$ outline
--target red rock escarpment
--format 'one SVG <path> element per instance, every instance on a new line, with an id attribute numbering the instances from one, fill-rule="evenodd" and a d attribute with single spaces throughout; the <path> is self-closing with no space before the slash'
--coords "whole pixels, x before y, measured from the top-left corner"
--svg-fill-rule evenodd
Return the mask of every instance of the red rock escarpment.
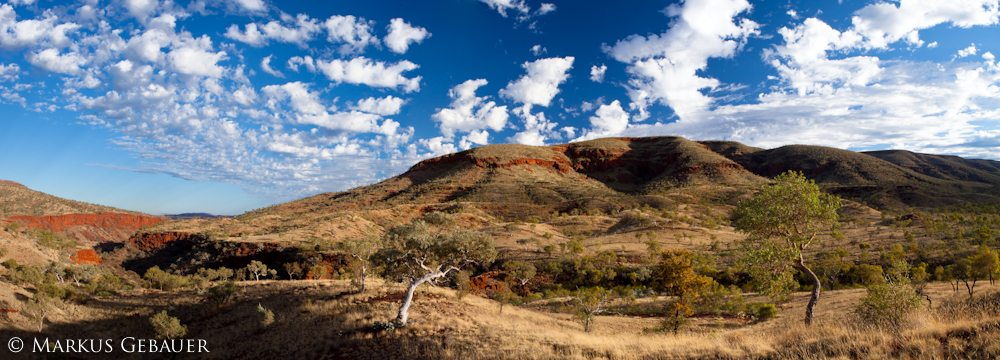
<path id="1" fill-rule="evenodd" d="M 166 246 L 171 242 L 181 240 L 190 240 L 194 235 L 183 232 L 162 232 L 160 233 L 137 233 L 128 239 L 129 244 L 141 251 L 152 251 L 160 249 Z"/>
<path id="2" fill-rule="evenodd" d="M 71 214 L 48 216 L 13 216 L 8 219 L 28 228 L 44 229 L 56 232 L 63 232 L 72 227 L 83 226 L 91 226 L 104 229 L 112 229 L 137 230 L 145 226 L 149 226 L 158 224 L 164 220 L 158 217 L 143 215 L 139 215 L 112 213 L 101 213 L 99 214 Z"/>

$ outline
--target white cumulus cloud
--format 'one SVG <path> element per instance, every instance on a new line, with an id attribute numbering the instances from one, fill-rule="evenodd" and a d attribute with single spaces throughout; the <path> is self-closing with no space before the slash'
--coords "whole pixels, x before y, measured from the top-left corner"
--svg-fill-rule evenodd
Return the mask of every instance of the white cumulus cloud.
<path id="1" fill-rule="evenodd" d="M 607 69 L 607 65 L 603 64 L 599 67 L 594 64 L 591 69 L 590 74 L 591 74 L 590 79 L 595 82 L 602 83 Z"/>
<path id="2" fill-rule="evenodd" d="M 449 108 L 442 109 L 432 115 L 432 119 L 438 123 L 442 133 L 446 138 L 451 139 L 456 132 L 473 132 L 477 130 L 491 129 L 495 131 L 502 131 L 507 124 L 508 115 L 506 106 L 498 106 L 492 101 L 487 101 L 487 97 L 476 97 L 476 90 L 488 83 L 484 78 L 465 81 L 449 90 L 448 95 L 452 100 Z M 484 135 L 471 135 L 474 137 L 465 139 L 481 145 L 485 144 L 471 140 L 484 139 Z"/>
<path id="3" fill-rule="evenodd" d="M 307 56 L 295 56 L 289 59 L 287 63 L 287 67 L 295 72 L 299 72 L 299 66 L 304 66 L 308 72 L 316 72 L 316 68 L 314 59 L 310 56 L 306 55 Z"/>
<path id="4" fill-rule="evenodd" d="M 524 0 L 479 0 L 482 2 L 487 4 L 490 8 L 495 10 L 502 16 L 506 18 L 508 9 L 524 14 L 530 13 L 530 7 L 525 4 Z"/>
<path id="5" fill-rule="evenodd" d="M 360 100 L 353 106 L 350 108 L 352 109 L 383 116 L 395 115 L 400 113 L 402 107 L 406 102 L 406 100 L 391 95 L 381 98 L 370 97 Z"/>
<path id="6" fill-rule="evenodd" d="M 977 53 L 977 49 L 975 45 L 976 44 L 971 44 L 970 46 L 964 49 L 959 50 L 955 56 L 954 59 L 967 57 L 969 56 L 976 55 Z"/>
<path id="7" fill-rule="evenodd" d="M 74 75 L 81 72 L 81 66 L 87 63 L 87 59 L 75 52 L 60 54 L 59 50 L 50 48 L 37 53 L 30 53 L 26 56 L 28 61 L 33 65 L 52 72 Z"/>
<path id="8" fill-rule="evenodd" d="M 0 63 L 0 82 L 5 82 L 16 81 L 20 74 L 21 70 L 19 65 L 15 63 L 8 64 L 4 64 Z"/>
<path id="9" fill-rule="evenodd" d="M 532 53 L 535 56 L 539 56 L 542 54 L 547 53 L 547 49 L 543 47 L 539 44 L 535 45 L 529 49 Z"/>
<path id="10" fill-rule="evenodd" d="M 648 117 L 647 107 L 654 103 L 661 103 L 671 107 L 682 120 L 711 105 L 712 99 L 699 90 L 713 89 L 721 84 L 716 79 L 699 76 L 698 72 L 706 68 L 708 59 L 715 57 L 731 57 L 748 37 L 758 33 L 758 25 L 750 20 L 736 18 L 752 8 L 746 0 L 703 0 L 670 5 L 663 12 L 673 19 L 670 29 L 659 35 L 653 34 L 648 36 L 632 35 L 612 46 L 604 45 L 603 50 L 620 62 L 630 64 L 626 70 L 631 76 L 627 88 L 631 101 L 630 108 L 640 111 L 635 120 L 642 120 Z"/>
<path id="11" fill-rule="evenodd" d="M 167 54 L 167 58 L 173 70 L 181 74 L 190 75 L 214 77 L 219 77 L 224 73 L 224 68 L 217 63 L 228 58 L 225 51 L 214 52 L 211 39 L 206 35 L 204 36 L 180 42 Z"/>
<path id="12" fill-rule="evenodd" d="M 283 14 L 281 21 L 275 20 L 264 24 L 250 23 L 245 26 L 245 30 L 240 31 L 239 26 L 234 24 L 229 27 L 224 35 L 228 38 L 235 40 L 257 47 L 265 46 L 271 41 L 290 43 L 305 47 L 322 29 L 318 21 L 304 14 L 300 14 L 293 18 L 287 14 Z"/>
<path id="13" fill-rule="evenodd" d="M 872 48 L 885 48 L 890 44 L 902 40 L 920 47 L 923 43 L 917 31 L 930 28 L 943 23 L 950 23 L 954 26 L 965 28 L 997 24 L 1000 20 L 1000 4 L 995 0 L 965 0 L 945 1 L 923 0 L 904 0 L 897 3 L 887 2 L 876 2 L 856 11 L 852 20 L 854 29 L 866 38 L 865 47 Z"/>
<path id="14" fill-rule="evenodd" d="M 373 60 L 363 57 L 358 57 L 347 61 L 336 59 L 328 61 L 320 60 L 316 61 L 316 68 L 330 80 L 339 83 L 344 82 L 352 84 L 361 84 L 373 87 L 394 88 L 401 88 L 405 93 L 419 91 L 421 77 L 406 78 L 401 73 L 413 70 L 420 66 L 405 60 L 392 64 Z"/>
<path id="15" fill-rule="evenodd" d="M 509 98 L 519 103 L 539 105 L 548 107 L 551 101 L 559 92 L 559 86 L 567 80 L 569 76 L 567 72 L 572 66 L 575 58 L 571 56 L 562 58 L 549 58 L 541 59 L 531 62 L 525 62 L 522 66 L 526 71 L 526 75 L 521 76 L 518 80 L 510 82 L 506 87 L 498 92 L 501 96 Z"/>
<path id="16" fill-rule="evenodd" d="M 589 119 L 591 127 L 584 135 L 578 138 L 572 141 L 582 141 L 595 139 L 599 138 L 616 136 L 624 132 L 629 127 L 629 115 L 621 106 L 620 101 L 616 100 L 609 104 L 600 106 L 595 113 L 595 116 L 591 116 Z"/>
<path id="17" fill-rule="evenodd" d="M 370 45 L 378 46 L 379 42 L 378 38 L 372 34 L 372 28 L 375 22 L 356 17 L 352 15 L 334 15 L 327 19 L 322 25 L 327 31 L 328 36 L 327 40 L 332 43 L 344 43 L 339 50 L 341 54 L 354 54 L 363 53 L 365 48 Z"/>
<path id="18" fill-rule="evenodd" d="M 10 4 L 0 4 L 0 48 L 7 50 L 15 50 L 30 46 L 39 46 L 59 48 L 68 46 L 71 42 L 66 34 L 77 30 L 80 26 L 73 22 L 59 23 L 59 17 L 51 12 L 45 12 L 42 19 L 29 19 L 18 21 L 16 12 Z"/>
<path id="19" fill-rule="evenodd" d="M 425 39 L 433 35 L 424 28 L 412 26 L 401 18 L 395 18 L 390 21 L 390 25 L 387 26 L 388 34 L 383 40 L 386 46 L 395 53 L 402 54 L 408 50 L 410 44 L 414 43 L 421 43 Z"/>

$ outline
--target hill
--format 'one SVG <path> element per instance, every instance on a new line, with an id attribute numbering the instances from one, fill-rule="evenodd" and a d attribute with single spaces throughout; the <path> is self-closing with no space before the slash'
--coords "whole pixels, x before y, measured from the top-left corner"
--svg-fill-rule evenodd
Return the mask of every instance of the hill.
<path id="1" fill-rule="evenodd" d="M 995 189 L 1000 183 L 1000 162 L 985 160 L 967 160 L 955 157 L 920 154 L 903 151 L 885 151 L 861 153 L 821 146 L 791 145 L 769 150 L 754 148 L 731 142 L 703 142 L 715 151 L 725 155 L 756 175 L 769 178 L 789 170 L 801 172 L 809 178 L 824 186 L 827 191 L 885 208 L 900 208 L 906 206 L 931 207 L 968 203 L 1000 201 L 1000 194 Z"/>
<path id="2" fill-rule="evenodd" d="M 101 243 L 126 241 L 137 229 L 161 223 L 163 218 L 106 206 L 65 199 L 30 189 L 23 185 L 12 181 L 0 180 L 0 224 L 7 225 L 14 223 L 29 237 L 50 239 L 52 243 L 62 244 L 56 247 L 72 247 L 74 242 L 90 247 Z"/>
<path id="3" fill-rule="evenodd" d="M 116 213 L 125 214 L 141 214 L 136 212 L 100 205 L 65 199 L 30 189 L 23 185 L 12 181 L 0 180 L 0 218 L 20 215 L 35 216 L 48 216 L 52 215 L 77 214 Z"/>
<path id="4" fill-rule="evenodd" d="M 537 205 L 543 208 L 580 199 L 611 196 L 618 194 L 644 194 L 667 191 L 671 189 L 706 185 L 740 187 L 754 186 L 765 183 L 766 179 L 751 173 L 735 162 L 712 151 L 704 145 L 679 137 L 652 137 L 648 138 L 613 138 L 544 147 L 511 144 L 489 145 L 422 161 L 400 175 L 376 184 L 337 193 L 327 193 L 266 209 L 266 211 L 302 212 L 356 208 L 360 206 L 385 206 L 401 204 L 431 204 L 457 202 Z M 249 212 L 246 216 L 254 216 L 259 212 Z"/>

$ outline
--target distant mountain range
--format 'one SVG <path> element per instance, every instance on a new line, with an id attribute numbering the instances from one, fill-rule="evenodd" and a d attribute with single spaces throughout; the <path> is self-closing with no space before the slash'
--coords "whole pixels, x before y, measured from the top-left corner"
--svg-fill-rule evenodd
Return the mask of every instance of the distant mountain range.
<path id="1" fill-rule="evenodd" d="M 402 174 L 379 183 L 342 192 L 326 193 L 269 208 L 268 212 L 283 209 L 297 213 L 330 209 L 344 209 L 375 204 L 428 204 L 455 201 L 485 203 L 514 203 L 543 205 L 620 193 L 643 195 L 696 187 L 737 188 L 755 187 L 768 182 L 770 178 L 788 170 L 800 171 L 830 192 L 880 207 L 933 206 L 1000 201 L 1000 162 L 989 160 L 973 160 L 952 156 L 922 154 L 899 150 L 856 152 L 820 146 L 792 145 L 768 150 L 728 141 L 693 141 L 678 137 L 646 137 L 642 138 L 608 138 L 576 143 L 540 147 L 514 144 L 489 145 L 422 161 Z"/>
<path id="2" fill-rule="evenodd" d="M 180 214 L 163 214 L 162 216 L 173 220 L 186 219 L 200 218 L 204 219 L 225 218 L 232 217 L 225 215 L 216 215 L 208 213 L 184 213 Z"/>
<path id="3" fill-rule="evenodd" d="M 951 156 L 922 154 L 899 150 L 856 152 L 819 146 L 793 145 L 768 150 L 728 141 L 693 141 L 678 137 L 647 137 L 642 138 L 611 138 L 542 147 L 510 144 L 489 145 L 422 161 L 402 174 L 379 183 L 342 192 L 326 193 L 249 212 L 246 218 L 259 218 L 262 226 L 278 226 L 281 221 L 307 214 L 311 217 L 343 210 L 398 205 L 420 206 L 458 202 L 477 203 L 482 208 L 519 216 L 580 206 L 580 202 L 601 201 L 621 195 L 694 194 L 698 192 L 723 200 L 760 186 L 776 175 L 789 170 L 800 171 L 829 192 L 880 208 L 925 207 L 981 202 L 1000 202 L 1000 161 L 974 160 Z M 231 217 L 204 213 L 166 214 L 159 218 L 113 208 L 68 200 L 34 191 L 14 182 L 0 180 L 0 218 L 9 222 L 16 218 L 25 225 L 42 224 L 64 235 L 91 242 L 106 238 L 118 241 L 136 228 L 168 219 L 210 219 Z M 95 230 L 106 225 L 116 228 L 111 236 Z"/>

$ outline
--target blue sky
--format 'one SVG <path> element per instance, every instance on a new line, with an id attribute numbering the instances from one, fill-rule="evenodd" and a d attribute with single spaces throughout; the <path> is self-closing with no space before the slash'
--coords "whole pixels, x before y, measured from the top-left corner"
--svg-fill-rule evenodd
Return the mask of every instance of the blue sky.
<path id="1" fill-rule="evenodd" d="M 1000 67 L 993 53 L 999 53 L 999 1 L 883 1 L 767 2 L 739 0 L 633 1 L 622 2 L 497 0 L 272 2 L 264 0 L 142 0 L 61 2 L 21 0 L 0 4 L 0 127 L 0 176 L 57 196 L 151 213 L 205 212 L 231 214 L 324 192 L 366 185 L 399 174 L 419 160 L 486 144 L 511 143 L 546 145 L 613 136 L 679 135 L 694 140 L 731 140 L 767 148 L 791 144 L 815 144 L 855 150 L 896 149 L 1000 160 Z"/>

